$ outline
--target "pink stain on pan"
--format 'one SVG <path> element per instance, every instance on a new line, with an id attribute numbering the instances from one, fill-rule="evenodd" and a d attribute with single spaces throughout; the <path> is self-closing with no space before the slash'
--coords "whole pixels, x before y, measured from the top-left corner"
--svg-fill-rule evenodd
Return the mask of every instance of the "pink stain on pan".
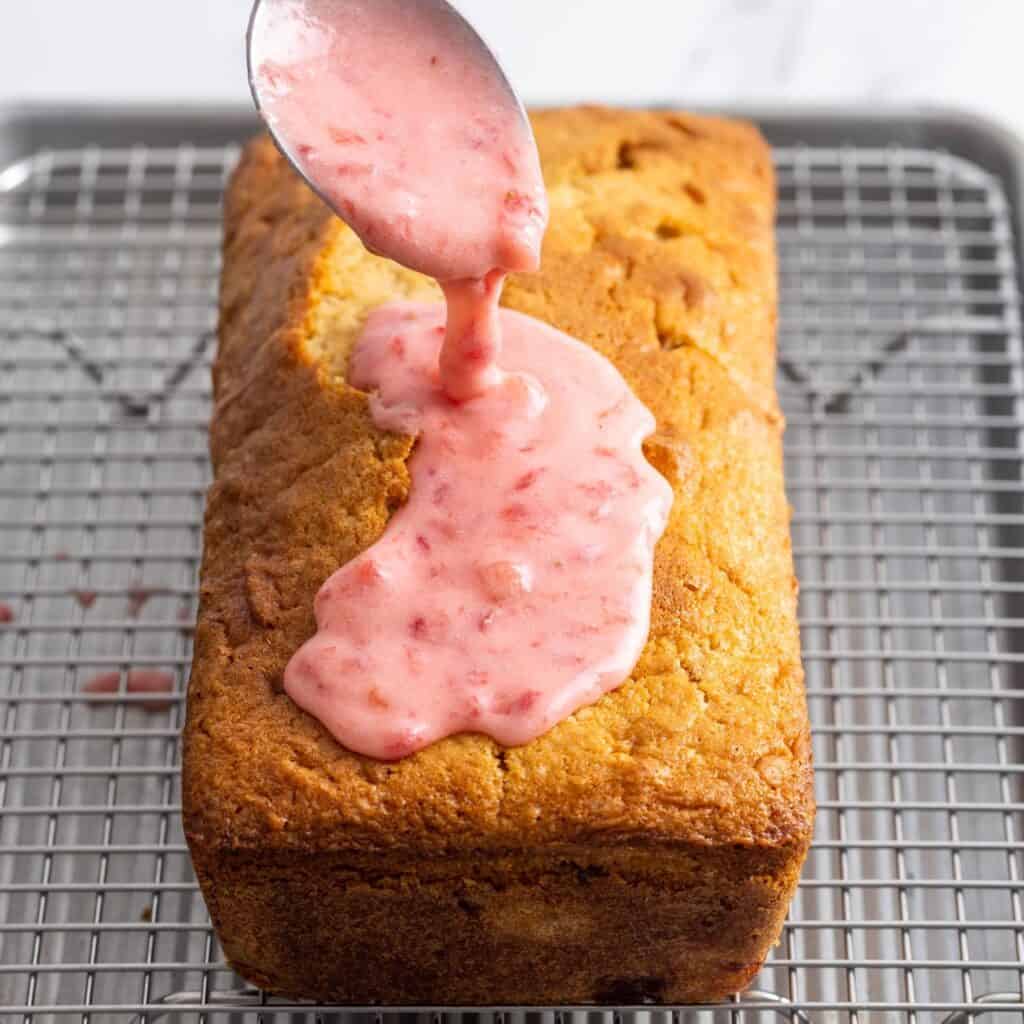
<path id="1" fill-rule="evenodd" d="M 82 689 L 84 693 L 100 695 L 131 694 L 148 694 L 153 695 L 150 699 L 128 702 L 130 707 L 137 707 L 150 712 L 164 711 L 172 707 L 175 701 L 168 696 L 174 692 L 174 677 L 168 672 L 149 669 L 133 669 L 126 674 L 123 692 L 121 686 L 121 676 L 119 672 L 113 671 L 97 674 L 84 683 Z"/>
<path id="2" fill-rule="evenodd" d="M 127 608 L 128 617 L 137 617 L 152 597 L 168 594 L 172 592 L 161 587 L 138 584 L 127 590 L 128 603 Z"/>

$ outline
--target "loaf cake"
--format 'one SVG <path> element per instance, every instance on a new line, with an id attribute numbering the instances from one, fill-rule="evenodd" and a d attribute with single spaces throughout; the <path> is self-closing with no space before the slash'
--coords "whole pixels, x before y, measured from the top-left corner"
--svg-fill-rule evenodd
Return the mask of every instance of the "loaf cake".
<path id="1" fill-rule="evenodd" d="M 207 502 L 199 613 L 184 739 L 183 819 L 195 870 L 226 957 L 241 975 L 272 993 L 359 1005 L 668 1004 L 717 1000 L 747 985 L 777 938 L 811 838 L 813 809 L 810 742 L 796 621 L 796 594 L 782 473 L 782 422 L 774 388 L 776 306 L 772 171 L 767 147 L 750 125 L 681 113 L 580 108 L 541 111 L 532 116 L 552 211 L 539 274 L 510 277 L 502 302 L 581 339 L 609 358 L 659 422 L 644 451 L 675 489 L 670 523 L 656 551 L 650 637 L 630 680 L 527 745 L 505 748 L 479 733 L 454 735 L 396 763 L 351 754 L 282 692 L 282 672 L 291 655 L 314 632 L 313 595 L 332 571 L 374 542 L 407 495 L 412 439 L 375 429 L 365 395 L 346 383 L 346 360 L 368 311 L 394 298 L 441 299 L 434 282 L 369 253 L 299 180 L 265 137 L 248 145 L 228 187 L 210 445 L 215 476 Z"/>

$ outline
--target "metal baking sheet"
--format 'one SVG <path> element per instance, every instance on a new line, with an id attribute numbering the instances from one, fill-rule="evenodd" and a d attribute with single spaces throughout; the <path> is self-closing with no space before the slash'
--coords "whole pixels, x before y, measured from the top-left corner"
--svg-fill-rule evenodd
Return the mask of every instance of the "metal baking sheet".
<path id="1" fill-rule="evenodd" d="M 992 126 L 957 115 L 911 111 L 876 119 L 856 112 L 752 112 L 774 145 L 778 177 L 781 304 L 779 389 L 787 415 L 786 457 L 820 805 L 816 843 L 782 940 L 751 990 L 724 1008 L 620 1009 L 638 1022 L 917 1021 L 1020 1020 L 1024 977 L 1024 706 L 1024 516 L 1021 432 L 1021 155 L 1015 140 Z M 206 430 L 222 185 L 255 121 L 245 110 L 11 111 L 0 115 L 0 597 L 14 618 L 0 629 L 0 1019 L 164 1020 L 255 1014 L 267 1020 L 331 1011 L 270 1003 L 226 969 L 194 882 L 179 824 L 178 739 L 189 660 L 203 497 L 207 481 Z M 98 672 L 169 672 L 175 688 L 165 709 L 146 710 L 139 695 L 89 695 L 82 685 Z M 590 1023 L 594 1010 L 504 1008 L 505 1022 Z M 463 1011 L 420 1008 L 453 1019 Z"/>

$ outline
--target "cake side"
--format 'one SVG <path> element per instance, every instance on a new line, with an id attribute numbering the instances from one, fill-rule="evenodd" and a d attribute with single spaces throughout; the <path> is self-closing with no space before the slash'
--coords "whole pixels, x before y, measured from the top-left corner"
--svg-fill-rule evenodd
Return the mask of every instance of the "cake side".
<path id="1" fill-rule="evenodd" d="M 187 834 L 199 877 L 229 958 L 247 975 L 278 991 L 351 1001 L 499 1002 L 623 1001 L 630 984 L 643 996 L 671 1001 L 722 996 L 753 974 L 780 926 L 809 841 L 813 816 L 808 730 L 795 618 L 795 590 L 781 471 L 781 424 L 773 388 L 775 303 L 771 173 L 765 146 L 748 126 L 678 114 L 582 109 L 539 113 L 534 120 L 553 212 L 540 275 L 511 279 L 503 301 L 586 341 L 611 358 L 660 423 L 645 450 L 676 490 L 672 521 L 657 550 L 650 640 L 629 682 L 527 746 L 505 750 L 478 734 L 453 737 L 395 765 L 375 762 L 345 751 L 281 692 L 281 674 L 289 656 L 313 632 L 312 597 L 327 574 L 375 540 L 407 493 L 410 442 L 375 430 L 362 395 L 344 383 L 346 357 L 368 310 L 395 297 L 437 297 L 427 280 L 368 254 L 299 182 L 265 139 L 249 146 L 229 188 L 211 446 L 216 477 L 208 501 L 199 619 L 186 725 L 183 801 Z M 437 966 L 455 929 L 471 967 L 454 979 Z M 372 918 L 393 923 L 375 938 L 358 923 Z"/>
<path id="2" fill-rule="evenodd" d="M 247 979 L 276 994 L 353 1005 L 482 1006 L 679 1003 L 716 1001 L 744 988 L 760 968 L 765 952 L 779 933 L 799 871 L 799 860 L 787 854 L 763 857 L 702 850 L 567 847 L 536 853 L 482 854 L 423 864 L 423 859 L 355 867 L 344 853 L 222 851 L 203 887 L 227 959 Z"/>

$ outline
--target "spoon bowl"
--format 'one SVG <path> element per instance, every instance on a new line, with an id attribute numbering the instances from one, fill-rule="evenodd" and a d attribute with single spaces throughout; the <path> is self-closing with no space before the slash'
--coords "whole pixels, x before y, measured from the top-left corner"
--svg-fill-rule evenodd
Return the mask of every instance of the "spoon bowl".
<path id="1" fill-rule="evenodd" d="M 295 28 L 321 12 L 333 19 L 368 10 L 367 0 L 255 0 L 250 14 L 246 35 L 247 78 L 254 104 L 277 148 L 311 189 L 359 233 L 369 248 L 374 249 L 373 241 L 365 237 L 360 225 L 320 174 L 313 172 L 301 155 L 298 140 L 290 136 L 286 126 L 278 123 L 273 115 L 273 98 L 269 94 L 271 81 L 262 71 L 268 61 L 277 61 L 297 44 Z M 467 20 L 447 0 L 390 0 L 393 6 L 406 10 L 421 36 L 435 33 L 438 40 L 455 41 L 464 51 L 465 61 L 491 80 L 490 95 L 499 97 L 518 117 L 530 147 L 534 147 L 532 132 L 525 109 L 494 54 Z"/>

